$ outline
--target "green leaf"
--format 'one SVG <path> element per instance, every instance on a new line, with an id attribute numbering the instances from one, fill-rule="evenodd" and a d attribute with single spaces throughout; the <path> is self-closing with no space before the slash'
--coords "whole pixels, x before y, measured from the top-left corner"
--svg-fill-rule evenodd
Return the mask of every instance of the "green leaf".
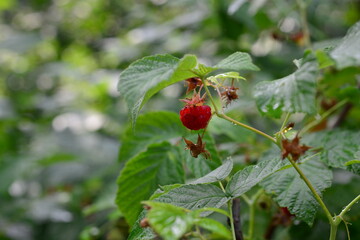
<path id="1" fill-rule="evenodd" d="M 353 164 L 360 164 L 360 160 L 353 160 L 349 161 L 344 164 L 345 166 L 349 166 Z"/>
<path id="2" fill-rule="evenodd" d="M 238 72 L 226 72 L 228 73 L 223 73 L 213 76 L 208 77 L 207 79 L 216 84 L 219 84 L 218 79 L 224 80 L 227 79 L 238 79 L 247 80 L 244 77 L 240 76 Z"/>
<path id="3" fill-rule="evenodd" d="M 204 137 L 203 138 L 203 143 L 206 143 L 206 149 L 210 152 L 211 156 L 211 157 L 210 161 L 214 163 L 215 163 L 215 167 L 211 169 L 213 169 L 218 166 L 222 164 L 222 162 L 220 158 L 219 153 L 218 153 L 215 141 L 211 134 L 205 133 Z"/>
<path id="4" fill-rule="evenodd" d="M 193 184 L 210 183 L 220 181 L 226 178 L 230 173 L 233 167 L 233 163 L 231 159 L 232 158 L 227 158 L 222 165 L 206 175 L 198 179 L 191 183 Z"/>
<path id="5" fill-rule="evenodd" d="M 219 208 L 229 200 L 229 197 L 225 195 L 225 194 L 220 188 L 210 184 L 200 184 L 196 185 L 184 185 L 180 187 L 173 189 L 159 197 L 160 198 L 154 199 L 157 201 L 169 203 L 173 204 L 180 207 L 183 207 L 190 210 L 195 210 L 207 207 Z M 203 215 L 207 215 L 204 212 Z"/>
<path id="6" fill-rule="evenodd" d="M 143 203 L 151 207 L 147 215 L 148 220 L 151 226 L 159 235 L 165 239 L 172 239 L 170 240 L 178 239 L 192 228 L 193 225 L 195 224 L 207 230 L 211 231 L 215 235 L 224 239 L 232 239 L 232 235 L 228 228 L 223 225 L 217 221 L 212 219 L 206 218 L 198 218 L 198 211 L 190 212 L 186 209 L 165 203 L 159 202 L 155 202 L 147 201 Z"/>
<path id="7" fill-rule="evenodd" d="M 318 62 L 319 64 L 319 69 L 321 69 L 334 65 L 334 62 L 325 51 L 321 50 L 316 50 L 315 54 Z"/>
<path id="8" fill-rule="evenodd" d="M 199 215 L 200 214 L 203 212 L 216 212 L 221 214 L 225 216 L 230 218 L 230 214 L 226 211 L 222 209 L 210 207 L 206 207 L 206 208 L 199 209 L 194 211 L 195 213 Z"/>
<path id="9" fill-rule="evenodd" d="M 308 145 L 317 148 L 322 147 L 323 150 L 319 158 L 324 162 L 330 167 L 346 169 L 360 175 L 360 164 L 356 163 L 350 165 L 346 165 L 347 162 L 352 160 L 357 159 L 357 155 L 360 150 L 360 132 L 356 132 L 347 130 L 334 130 L 330 131 L 326 131 L 317 133 L 310 134 L 304 137 L 303 142 Z"/>
<path id="10" fill-rule="evenodd" d="M 195 69 L 191 70 L 200 77 L 204 77 L 209 73 L 217 69 L 215 68 L 206 66 L 206 65 L 199 63 L 197 67 Z"/>
<path id="11" fill-rule="evenodd" d="M 148 201 L 143 203 L 151 207 L 147 214 L 147 217 L 151 227 L 165 240 L 172 240 L 179 239 L 183 235 L 190 230 L 194 222 L 193 214 L 188 213 L 185 209 L 165 203 Z"/>
<path id="12" fill-rule="evenodd" d="M 262 181 L 261 185 L 268 194 L 274 195 L 274 198 L 281 207 L 287 207 L 291 213 L 296 215 L 296 217 L 311 226 L 318 208 L 318 204 L 312 193 L 304 182 L 300 177 L 294 168 L 288 168 L 270 176 Z M 299 166 L 320 196 L 322 191 L 331 186 L 332 180 L 332 172 L 320 161 L 314 158 L 313 160 L 307 161 Z"/>
<path id="13" fill-rule="evenodd" d="M 334 60 L 337 68 L 339 69 L 343 69 L 347 67 L 356 66 L 360 66 L 360 21 L 350 28 L 346 35 L 342 40 L 337 47 L 336 46 L 330 54 L 330 57 Z"/>
<path id="14" fill-rule="evenodd" d="M 183 136 L 186 134 L 186 130 L 181 122 L 178 114 L 171 112 L 152 112 L 139 116 L 137 124 L 137 130 L 135 133 L 132 129 L 131 126 L 129 126 L 122 141 L 122 145 L 120 150 L 119 159 L 121 161 L 126 161 L 131 158 L 143 151 L 145 151 L 148 146 L 153 143 L 157 143 L 174 138 Z"/>
<path id="15" fill-rule="evenodd" d="M 203 228 L 212 232 L 223 239 L 232 239 L 232 235 L 228 228 L 227 229 L 224 225 L 217 221 L 213 219 L 207 218 L 201 218 L 196 220 L 195 224 Z"/>
<path id="16" fill-rule="evenodd" d="M 120 74 L 120 80 L 118 85 L 118 89 L 120 93 L 125 99 L 128 105 L 133 127 L 135 126 L 138 114 L 143 105 L 156 93 L 162 89 L 179 81 L 197 76 L 189 70 L 193 69 L 197 64 L 197 60 L 195 56 L 191 55 L 187 55 L 180 59 L 167 54 L 163 55 L 148 56 L 133 63 Z"/>
<path id="17" fill-rule="evenodd" d="M 257 71 L 260 69 L 255 65 L 253 64 L 250 56 L 248 53 L 240 52 L 235 52 L 235 53 L 229 56 L 221 61 L 216 65 L 213 67 L 220 69 L 232 71 L 241 71 L 246 70 Z"/>
<path id="18" fill-rule="evenodd" d="M 184 182 L 184 174 L 181 160 L 177 158 L 177 155 L 174 151 L 172 146 L 168 143 L 164 142 L 164 143 L 150 145 L 147 151 L 142 153 L 128 161 L 123 170 L 122 170 L 118 179 L 118 190 L 116 198 L 116 202 L 119 208 L 125 217 L 130 226 L 134 223 L 141 210 L 140 202 L 149 198 L 149 197 L 159 185 L 163 185 L 175 183 L 180 183 Z"/>
<path id="19" fill-rule="evenodd" d="M 274 117 L 279 118 L 283 112 L 288 112 L 293 113 L 298 112 L 312 114 L 316 112 L 315 101 L 316 88 L 317 64 L 314 62 L 306 62 L 299 69 L 292 74 L 278 80 L 261 82 L 255 86 L 254 93 L 258 108 L 261 113 Z"/>
<path id="20" fill-rule="evenodd" d="M 207 174 L 217 167 L 218 165 L 219 164 L 215 164 L 211 159 L 207 159 L 203 156 L 201 155 L 197 158 L 193 158 L 190 154 L 190 156 L 186 154 L 186 158 L 185 159 L 187 168 L 191 171 L 195 178 L 199 178 Z"/>
<path id="21" fill-rule="evenodd" d="M 169 185 L 161 186 L 155 191 L 149 199 L 152 200 L 153 200 L 160 197 L 160 196 L 165 194 L 171 190 L 179 187 L 183 186 L 183 184 L 171 184 L 173 185 Z"/>
<path id="22" fill-rule="evenodd" d="M 143 210 L 142 211 L 139 215 L 136 222 L 135 223 L 132 227 L 130 231 L 130 233 L 127 239 L 128 240 L 153 240 L 156 236 L 156 235 L 151 228 L 144 228 L 140 226 L 140 221 L 146 217 L 147 210 Z"/>
<path id="23" fill-rule="evenodd" d="M 226 187 L 226 192 L 235 198 L 247 192 L 265 178 L 278 170 L 284 165 L 284 161 L 281 160 L 279 151 L 275 156 L 272 154 L 266 157 L 262 161 L 255 165 L 248 166 L 234 174 Z"/>
<path id="24" fill-rule="evenodd" d="M 139 215 L 136 222 L 135 223 L 131 229 L 129 235 L 128 240 L 147 240 L 154 239 L 156 235 L 155 234 L 152 230 L 151 228 L 144 228 L 140 226 L 140 221 L 144 218 L 146 217 L 147 210 L 143 209 Z M 152 200 L 157 198 L 175 188 L 182 186 L 181 184 L 172 184 L 174 185 L 169 185 L 163 186 L 155 191 L 149 199 Z"/>

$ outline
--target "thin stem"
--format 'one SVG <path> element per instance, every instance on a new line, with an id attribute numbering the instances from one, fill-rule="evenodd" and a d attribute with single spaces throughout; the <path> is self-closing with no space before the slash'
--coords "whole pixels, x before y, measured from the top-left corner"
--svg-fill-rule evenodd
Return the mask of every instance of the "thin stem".
<path id="1" fill-rule="evenodd" d="M 339 215 L 334 217 L 330 223 L 331 228 L 330 233 L 330 240 L 335 240 L 338 226 L 341 222 L 342 221 L 344 221 L 347 229 L 347 223 L 343 218 L 346 213 L 350 210 L 352 206 L 360 200 L 360 195 L 359 195 L 353 199 L 341 212 Z M 348 232 L 348 229 L 347 230 Z M 349 234 L 348 235 L 349 237 Z"/>
<path id="2" fill-rule="evenodd" d="M 352 206 L 360 200 L 360 195 L 359 195 L 351 201 L 341 212 L 338 216 L 341 218 L 343 218 L 346 213 L 350 210 Z"/>
<path id="3" fill-rule="evenodd" d="M 349 103 L 347 103 L 343 109 L 338 116 L 338 117 L 334 124 L 331 128 L 335 128 L 341 125 L 341 124 L 345 119 L 349 113 L 353 106 L 353 104 Z"/>
<path id="4" fill-rule="evenodd" d="M 308 187 L 311 191 L 313 195 L 317 201 L 320 205 L 320 206 L 323 210 L 331 225 L 334 221 L 333 218 L 328 209 L 319 195 L 308 179 L 304 174 L 297 164 L 289 157 L 287 158 L 298 173 Z"/>
<path id="5" fill-rule="evenodd" d="M 208 97 L 209 97 L 210 100 L 215 110 L 215 113 L 218 114 L 219 112 L 216 104 L 211 94 L 209 89 L 208 88 L 206 84 L 206 82 L 203 78 L 202 81 L 202 82 Z"/>
<path id="6" fill-rule="evenodd" d="M 267 138 L 273 142 L 276 143 L 276 139 L 263 132 L 257 129 L 242 123 L 237 121 L 226 115 L 222 113 L 220 113 L 210 92 L 206 84 L 206 80 L 202 79 L 203 85 L 208 96 L 214 108 L 215 112 L 216 115 L 220 118 L 222 118 L 231 122 L 236 125 L 238 125 L 249 130 L 254 132 Z"/>
<path id="7" fill-rule="evenodd" d="M 218 117 L 225 119 L 233 123 L 256 133 L 263 136 L 264 137 L 268 139 L 274 143 L 276 143 L 276 139 L 267 134 L 257 129 L 242 123 L 235 120 L 228 116 L 224 114 L 222 114 L 216 113 Z"/>
<path id="8" fill-rule="evenodd" d="M 220 187 L 225 194 L 226 192 L 226 191 L 221 181 L 218 181 L 218 182 L 220 186 Z"/>
<path id="9" fill-rule="evenodd" d="M 348 236 L 348 240 L 350 240 L 350 234 L 349 230 L 348 223 L 343 220 L 344 224 L 345 224 L 346 232 Z"/>
<path id="10" fill-rule="evenodd" d="M 286 115 L 284 120 L 280 129 L 276 134 L 275 132 L 275 140 L 276 138 L 277 145 L 281 144 L 281 141 L 284 136 L 285 128 L 288 121 L 290 117 L 291 113 L 288 112 Z"/>
<path id="11" fill-rule="evenodd" d="M 288 112 L 286 115 L 282 125 L 280 129 L 280 132 L 284 129 L 291 115 L 292 114 Z"/>
<path id="12" fill-rule="evenodd" d="M 304 127 L 299 133 L 300 136 L 304 134 L 304 133 L 308 131 L 312 128 L 314 127 L 325 119 L 333 113 L 342 106 L 347 103 L 347 101 L 346 99 L 338 103 L 334 106 L 321 115 L 321 117 L 320 118 L 316 120 L 311 122 Z"/>
<path id="13" fill-rule="evenodd" d="M 330 223 L 330 228 L 331 226 L 330 231 L 330 236 L 329 240 L 336 240 L 336 236 L 337 232 L 338 224 L 334 223 Z"/>
<path id="14" fill-rule="evenodd" d="M 325 213 L 328 219 L 331 226 L 331 236 L 333 236 L 335 231 L 336 236 L 337 227 L 339 223 L 336 223 L 326 206 L 317 192 L 308 179 L 304 174 L 297 164 L 288 156 L 288 159 L 292 165 L 306 184 Z M 243 127 L 260 135 L 270 140 L 274 143 L 281 149 L 281 145 L 277 142 L 275 138 L 257 129 L 237 121 L 228 116 L 224 114 L 220 113 L 210 92 L 206 84 L 205 79 L 202 79 L 203 85 L 208 96 L 215 110 L 215 114 L 219 117 L 229 121 L 234 124 Z M 228 205 L 230 216 L 230 221 L 233 238 L 236 239 L 233 216 L 232 207 L 232 201 L 228 201 Z M 324 114 L 321 118 L 322 120 L 329 115 L 344 103 L 337 103 L 336 109 L 335 106 Z M 310 124 L 303 129 L 307 130 L 302 132 L 305 132 L 313 126 L 308 127 Z M 225 191 L 220 181 L 219 183 L 222 188 L 224 192 Z M 316 124 L 317 123 L 311 123 Z M 334 239 L 329 239 L 332 240 Z"/>
<path id="15" fill-rule="evenodd" d="M 202 235 L 198 226 L 196 226 L 196 232 L 198 237 L 202 240 L 206 240 Z"/>
<path id="16" fill-rule="evenodd" d="M 230 216 L 229 220 L 230 220 L 231 229 L 233 240 L 236 240 L 235 230 L 233 218 L 232 207 L 232 201 L 230 201 L 232 200 L 228 201 L 228 209 Z"/>
<path id="17" fill-rule="evenodd" d="M 306 4 L 304 0 L 298 0 L 296 1 L 298 6 L 300 15 L 300 19 L 302 30 L 304 42 L 305 47 L 311 48 L 310 33 L 308 25 L 307 18 Z"/>
<path id="18" fill-rule="evenodd" d="M 263 189 L 259 189 L 252 197 L 249 201 L 249 225 L 247 239 L 251 240 L 253 239 L 253 235 L 255 226 L 255 210 L 257 201 L 261 195 L 264 191 Z"/>
<path id="19" fill-rule="evenodd" d="M 243 194 L 241 196 L 245 202 L 249 205 L 251 205 L 251 199 L 248 198 L 247 195 Z"/>
<path id="20" fill-rule="evenodd" d="M 255 224 L 254 225 L 255 221 L 255 206 L 256 205 L 252 204 L 248 207 L 250 207 L 249 212 L 250 216 L 249 214 L 249 226 L 247 239 L 251 240 L 252 239 L 253 239 L 254 228 Z"/>

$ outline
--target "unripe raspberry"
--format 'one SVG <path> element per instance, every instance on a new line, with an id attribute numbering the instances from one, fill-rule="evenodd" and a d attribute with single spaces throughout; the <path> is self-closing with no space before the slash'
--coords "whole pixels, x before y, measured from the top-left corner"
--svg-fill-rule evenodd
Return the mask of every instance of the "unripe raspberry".
<path id="1" fill-rule="evenodd" d="M 188 105 L 186 106 L 180 110 L 180 119 L 185 127 L 192 130 L 197 130 L 206 128 L 207 125 L 211 117 L 211 109 L 209 106 L 205 105 L 197 106 L 192 106 Z"/>

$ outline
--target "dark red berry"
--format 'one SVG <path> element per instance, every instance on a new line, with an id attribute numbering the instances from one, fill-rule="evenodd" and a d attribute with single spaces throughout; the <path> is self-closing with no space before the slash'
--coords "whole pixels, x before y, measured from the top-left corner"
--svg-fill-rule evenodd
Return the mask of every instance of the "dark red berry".
<path id="1" fill-rule="evenodd" d="M 211 117 L 211 109 L 210 107 L 206 105 L 196 106 L 191 106 L 187 105 L 182 109 L 180 111 L 180 119 L 185 127 L 192 130 L 197 130 L 206 128 L 207 125 Z"/>

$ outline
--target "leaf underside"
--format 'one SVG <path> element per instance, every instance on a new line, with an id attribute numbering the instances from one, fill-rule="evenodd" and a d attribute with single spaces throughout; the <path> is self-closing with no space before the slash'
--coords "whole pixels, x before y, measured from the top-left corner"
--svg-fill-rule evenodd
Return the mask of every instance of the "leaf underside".
<path id="1" fill-rule="evenodd" d="M 158 201 L 168 203 L 191 210 L 195 210 L 206 207 L 212 207 L 219 208 L 228 201 L 229 198 L 225 194 L 220 188 L 210 184 L 199 184 L 195 185 L 184 185 L 175 189 L 171 190 L 165 194 L 162 195 L 154 201 Z"/>
<path id="2" fill-rule="evenodd" d="M 284 161 L 280 160 L 280 153 L 276 154 L 272 154 L 264 158 L 262 161 L 255 165 L 248 166 L 234 174 L 230 181 L 226 187 L 226 192 L 233 197 L 237 197 L 243 194 L 248 191 L 257 184 L 265 178 L 278 170 L 284 165 Z"/>
<path id="3" fill-rule="evenodd" d="M 320 158 L 324 163 L 331 167 L 336 168 L 340 168 L 345 169 L 354 173 L 360 175 L 360 164 L 355 162 L 355 163 L 347 166 L 347 162 L 358 158 L 357 154 L 360 152 L 360 132 L 357 132 L 346 130 L 337 129 L 339 130 L 326 131 L 314 133 L 304 136 L 303 142 L 313 147 L 318 148 L 323 148 Z"/>
<path id="4" fill-rule="evenodd" d="M 274 174 L 263 180 L 260 184 L 268 194 L 274 195 L 274 200 L 282 207 L 287 207 L 291 213 L 296 215 L 296 217 L 311 226 L 319 205 L 311 192 L 305 183 L 299 176 L 294 168 L 288 168 Z M 322 162 L 317 159 L 312 159 L 301 165 L 300 167 L 319 195 L 327 188 L 331 186 L 332 182 L 332 171 L 327 168 Z"/>
<path id="5" fill-rule="evenodd" d="M 226 178 L 230 173 L 233 167 L 233 163 L 231 159 L 232 158 L 227 158 L 222 165 L 206 175 L 200 178 L 199 178 L 191 183 L 192 184 L 210 183 L 220 181 Z"/>
<path id="6" fill-rule="evenodd" d="M 316 112 L 315 101 L 316 88 L 317 64 L 314 62 L 306 62 L 297 71 L 292 74 L 278 80 L 261 82 L 256 85 L 253 93 L 259 110 L 262 114 L 274 117 L 279 118 L 283 112 L 288 112 L 293 113 L 298 112 L 312 114 Z"/>
<path id="7" fill-rule="evenodd" d="M 338 46 L 336 46 L 330 54 L 330 57 L 335 61 L 337 69 L 343 69 L 347 67 L 356 66 L 360 66 L 360 21 L 359 21 L 349 29 L 346 35 L 342 40 Z"/>
<path id="8" fill-rule="evenodd" d="M 248 53 L 240 52 L 236 52 L 224 59 L 214 66 L 216 68 L 231 71 L 235 71 L 237 72 L 245 70 L 258 71 L 259 69 L 257 66 L 253 64 L 250 56 Z"/>

